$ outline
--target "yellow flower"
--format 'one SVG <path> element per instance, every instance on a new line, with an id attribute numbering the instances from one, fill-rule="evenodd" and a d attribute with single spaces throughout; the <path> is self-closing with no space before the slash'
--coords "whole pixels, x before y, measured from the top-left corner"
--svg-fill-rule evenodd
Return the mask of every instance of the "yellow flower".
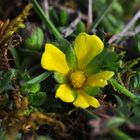
<path id="1" fill-rule="evenodd" d="M 107 79 L 108 81 L 114 74 L 114 72 L 110 71 L 102 71 L 98 73 L 91 75 L 86 72 L 86 67 L 89 63 L 94 58 L 99 54 L 101 53 L 104 48 L 104 45 L 100 38 L 95 35 L 89 35 L 85 33 L 80 33 L 75 40 L 74 45 L 74 52 L 76 56 L 77 61 L 77 65 L 76 69 L 71 69 L 68 65 L 67 61 L 66 60 L 66 55 L 60 50 L 55 46 L 51 44 L 46 44 L 44 53 L 43 53 L 41 61 L 41 64 L 44 69 L 55 72 L 55 77 L 57 80 L 57 77 L 62 77 L 59 79 L 61 79 L 59 83 L 61 83 L 56 91 L 56 93 L 55 97 L 60 99 L 65 102 L 70 103 L 72 102 L 74 106 L 84 108 L 91 106 L 96 108 L 100 106 L 99 102 L 95 97 L 88 95 L 84 89 L 89 86 L 94 87 L 103 87 L 108 84 L 107 83 Z"/>

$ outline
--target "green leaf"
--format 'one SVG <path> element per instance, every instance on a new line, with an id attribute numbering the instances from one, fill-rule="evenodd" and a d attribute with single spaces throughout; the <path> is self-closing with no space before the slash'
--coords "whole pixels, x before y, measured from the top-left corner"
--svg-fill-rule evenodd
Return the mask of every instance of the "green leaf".
<path id="1" fill-rule="evenodd" d="M 86 68 L 86 72 L 90 75 L 94 74 L 102 70 L 108 70 L 118 72 L 120 66 L 119 62 L 120 64 L 120 59 L 117 53 L 112 51 L 111 49 L 107 48 L 105 48 L 102 52 L 91 61 Z"/>
<path id="2" fill-rule="evenodd" d="M 136 47 L 138 54 L 139 52 L 139 57 L 140 55 L 140 37 L 139 33 L 136 37 L 137 41 L 137 49 Z"/>
<path id="3" fill-rule="evenodd" d="M 111 132 L 112 137 L 116 140 L 134 140 L 134 139 L 122 131 L 118 129 L 113 129 L 112 134 Z"/>
<path id="4" fill-rule="evenodd" d="M 53 7 L 52 10 L 51 8 L 49 13 L 51 21 L 56 25 L 59 21 L 59 17 L 58 17 L 57 13 Z"/>
<path id="5" fill-rule="evenodd" d="M 39 92 L 35 94 L 29 94 L 28 99 L 29 99 L 29 103 L 34 106 L 39 106 L 43 104 L 45 103 L 43 102 L 45 102 L 47 97 L 45 92 Z"/>
<path id="6" fill-rule="evenodd" d="M 46 72 L 48 71 L 45 72 L 30 80 L 25 83 L 29 84 L 33 84 L 40 83 L 50 76 L 52 73 L 53 72 Z"/>
<path id="7" fill-rule="evenodd" d="M 136 72 L 133 76 L 130 81 L 130 85 L 129 83 L 131 89 L 134 90 L 139 90 L 140 88 L 140 70 L 136 71 Z"/>
<path id="8" fill-rule="evenodd" d="M 17 48 L 12 47 L 14 48 L 9 48 L 10 52 L 12 55 L 16 65 L 17 70 L 20 66 L 20 58 L 18 53 L 16 49 Z"/>
<path id="9" fill-rule="evenodd" d="M 23 84 L 21 87 L 22 92 L 27 94 L 28 93 L 36 93 L 40 91 L 40 84 L 36 83 L 34 84 Z"/>
<path id="10" fill-rule="evenodd" d="M 68 23 L 69 17 L 69 15 L 67 11 L 63 9 L 61 9 L 60 14 L 60 20 L 59 20 L 62 26 L 64 26 Z"/>

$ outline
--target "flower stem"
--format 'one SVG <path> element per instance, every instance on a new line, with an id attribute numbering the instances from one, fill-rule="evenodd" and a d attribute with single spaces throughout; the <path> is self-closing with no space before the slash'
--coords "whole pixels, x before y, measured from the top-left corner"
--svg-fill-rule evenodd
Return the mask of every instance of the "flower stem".
<path id="1" fill-rule="evenodd" d="M 48 18 L 45 13 L 40 6 L 36 0 L 30 0 L 30 1 L 32 4 L 34 9 L 43 22 L 45 23 L 52 32 L 56 38 L 63 38 L 63 36 L 62 36 L 54 25 Z"/>
<path id="2" fill-rule="evenodd" d="M 137 102 L 135 101 L 139 98 L 138 97 L 124 87 L 118 83 L 115 79 L 111 79 L 110 82 L 113 87 L 114 87 L 123 94 L 131 99 L 135 102 Z"/>

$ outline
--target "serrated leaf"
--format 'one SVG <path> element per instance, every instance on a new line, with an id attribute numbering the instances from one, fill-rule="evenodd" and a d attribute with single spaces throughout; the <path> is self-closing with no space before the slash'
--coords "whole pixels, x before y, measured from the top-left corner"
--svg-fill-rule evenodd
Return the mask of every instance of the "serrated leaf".
<path id="1" fill-rule="evenodd" d="M 91 75 L 100 71 L 101 70 L 108 70 L 117 72 L 120 66 L 119 61 L 120 63 L 120 59 L 117 53 L 112 51 L 111 49 L 107 48 L 105 48 L 102 52 L 91 61 L 86 68 L 86 72 L 90 75 Z"/>

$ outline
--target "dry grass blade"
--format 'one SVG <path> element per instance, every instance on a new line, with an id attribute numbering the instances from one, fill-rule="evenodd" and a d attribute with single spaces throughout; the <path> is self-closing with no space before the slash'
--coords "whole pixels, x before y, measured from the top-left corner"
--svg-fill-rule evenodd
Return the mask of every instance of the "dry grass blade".
<path id="1" fill-rule="evenodd" d="M 2 24 L 1 23 L 2 26 L 0 28 L 0 35 L 3 35 L 6 29 L 9 25 L 10 21 L 8 18 L 5 22 L 1 22 Z"/>
<path id="2" fill-rule="evenodd" d="M 30 5 L 32 4 L 28 4 L 24 9 L 22 13 L 21 14 L 11 21 L 8 18 L 5 22 L 1 21 L 0 22 L 0 70 L 8 71 L 10 68 L 9 62 L 7 54 L 8 50 L 8 48 L 12 46 L 12 45 L 8 43 L 10 41 L 8 41 L 19 28 L 23 28 L 24 27 L 24 23 L 23 23 L 25 19 L 26 19 L 29 14 L 29 12 L 32 6 Z"/>
<path id="3" fill-rule="evenodd" d="M 30 5 L 32 4 L 28 4 L 24 9 L 22 13 L 23 14 L 21 14 L 11 21 L 9 19 L 4 22 L 0 21 L 0 44 L 1 44 L 6 40 L 12 36 L 19 28 L 24 28 L 24 23 L 23 23 L 25 19 L 26 19 L 29 14 L 29 12 L 32 6 Z"/>

